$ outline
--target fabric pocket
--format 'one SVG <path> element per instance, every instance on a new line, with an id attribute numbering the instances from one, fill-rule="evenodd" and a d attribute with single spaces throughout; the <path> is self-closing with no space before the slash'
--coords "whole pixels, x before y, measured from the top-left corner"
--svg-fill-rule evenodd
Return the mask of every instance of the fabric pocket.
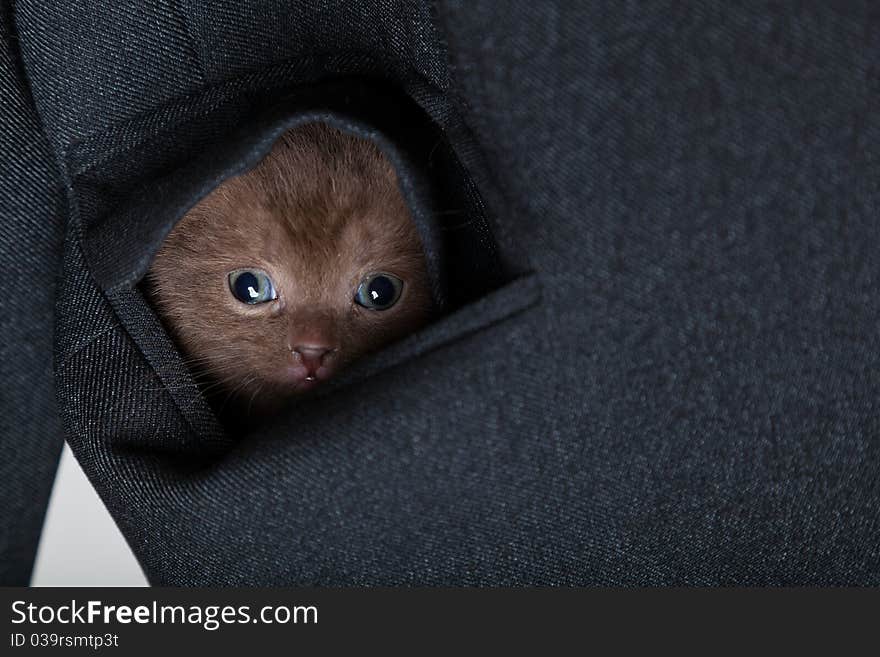
<path id="1" fill-rule="evenodd" d="M 506 320 L 540 301 L 540 283 L 523 258 L 511 258 L 499 248 L 483 197 L 459 157 L 467 145 L 451 146 L 440 126 L 432 124 L 415 105 L 361 82 L 344 81 L 304 90 L 250 119 L 251 97 L 231 109 L 219 101 L 193 101 L 185 118 L 153 128 L 147 119 L 95 139 L 104 155 L 95 155 L 95 144 L 81 145 L 70 154 L 72 220 L 65 248 L 66 271 L 57 309 L 56 368 L 62 406 L 72 432 L 115 445 L 154 451 L 207 455 L 225 452 L 241 430 L 223 426 L 138 285 L 158 245 L 180 216 L 220 180 L 252 166 L 286 127 L 301 121 L 322 120 L 376 139 L 392 159 L 426 247 L 444 313 L 423 329 L 360 360 L 306 398 L 291 403 L 291 409 L 336 392 L 343 402 L 348 388 L 372 376 Z M 239 126 L 239 132 L 212 143 L 226 124 Z"/>

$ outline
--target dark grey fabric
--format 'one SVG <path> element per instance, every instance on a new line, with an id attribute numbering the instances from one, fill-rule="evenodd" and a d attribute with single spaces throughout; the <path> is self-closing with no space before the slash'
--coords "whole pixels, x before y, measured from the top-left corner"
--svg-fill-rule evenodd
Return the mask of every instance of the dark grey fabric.
<path id="1" fill-rule="evenodd" d="M 55 166 L 32 102 L 20 58 L 10 5 L 0 2 L 0 286 L 5 291 L 0 298 L 0 378 L 2 385 L 0 398 L 0 584 L 25 585 L 28 580 L 63 438 L 57 411 L 52 372 L 52 332 L 55 283 L 66 214 L 62 202 L 62 190 Z"/>
<path id="2" fill-rule="evenodd" d="M 880 23 L 866 4 L 647 3 L 395 2 L 120 3 L 98 9 L 57 0 L 16 4 L 16 27 L 33 96 L 71 195 L 55 344 L 60 407 L 69 443 L 155 584 L 880 584 L 880 483 L 878 478 L 880 319 L 877 213 L 880 176 L 877 67 Z M 188 375 L 136 289 L 136 273 L 170 224 L 201 191 L 239 169 L 268 131 L 281 100 L 299 98 L 333 114 L 358 116 L 398 147 L 436 130 L 436 144 L 398 162 L 402 177 L 429 178 L 451 206 L 433 216 L 444 239 L 446 272 L 459 301 L 430 328 L 366 360 L 337 386 L 238 436 L 222 431 L 199 395 L 180 396 Z M 342 109 L 313 94 L 325 84 L 349 86 L 353 101 Z M 383 108 L 410 106 L 400 119 L 382 125 Z M 175 197 L 171 182 L 190 190 Z"/>

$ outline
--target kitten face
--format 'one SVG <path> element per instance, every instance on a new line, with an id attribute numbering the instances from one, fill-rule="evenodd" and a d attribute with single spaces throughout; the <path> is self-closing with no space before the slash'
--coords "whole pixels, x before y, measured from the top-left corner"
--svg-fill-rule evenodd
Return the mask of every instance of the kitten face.
<path id="1" fill-rule="evenodd" d="M 148 274 L 148 291 L 158 311 L 194 369 L 211 381 L 209 385 L 256 408 L 272 407 L 292 395 L 309 390 L 361 356 L 415 330 L 427 321 L 433 307 L 422 245 L 398 186 L 393 167 L 372 142 L 347 135 L 321 123 L 293 129 L 282 137 L 265 160 L 252 171 L 225 182 L 181 219 L 163 244 Z"/>

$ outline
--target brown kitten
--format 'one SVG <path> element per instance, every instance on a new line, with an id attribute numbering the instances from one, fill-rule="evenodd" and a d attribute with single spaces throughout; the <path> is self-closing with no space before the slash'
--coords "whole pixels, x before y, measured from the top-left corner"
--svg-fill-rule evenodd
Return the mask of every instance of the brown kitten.
<path id="1" fill-rule="evenodd" d="M 372 141 L 349 135 L 322 123 L 296 127 L 282 136 L 265 159 L 253 170 L 224 182 L 182 218 L 164 241 L 148 273 L 147 289 L 155 307 L 195 371 L 211 381 L 209 388 L 255 409 L 271 409 L 293 395 L 313 388 L 359 357 L 422 326 L 432 313 L 432 301 L 422 244 L 400 191 L 393 166 Z"/>

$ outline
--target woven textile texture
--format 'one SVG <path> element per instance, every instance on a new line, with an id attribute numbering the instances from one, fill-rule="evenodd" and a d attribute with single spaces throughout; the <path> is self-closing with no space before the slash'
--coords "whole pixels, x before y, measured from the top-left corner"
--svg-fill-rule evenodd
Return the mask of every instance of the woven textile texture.
<path id="1" fill-rule="evenodd" d="M 638 2 L 418 2 L 414 0 L 255 2 L 167 0 L 82 6 L 66 0 L 20 0 L 8 11 L 0 75 L 3 235 L 4 411 L 2 504 L 2 578 L 25 579 L 62 432 L 155 585 L 576 585 L 787 585 L 880 583 L 880 230 L 880 18 L 870 3 Z M 219 426 L 136 287 L 150 256 L 175 219 L 218 181 L 256 160 L 280 130 L 310 113 L 371 130 L 393 150 L 401 177 L 443 241 L 442 264 L 452 299 L 448 314 L 422 332 L 371 357 L 335 388 L 235 437 Z M 55 357 L 56 415 L 47 371 L 52 343 Z"/>

